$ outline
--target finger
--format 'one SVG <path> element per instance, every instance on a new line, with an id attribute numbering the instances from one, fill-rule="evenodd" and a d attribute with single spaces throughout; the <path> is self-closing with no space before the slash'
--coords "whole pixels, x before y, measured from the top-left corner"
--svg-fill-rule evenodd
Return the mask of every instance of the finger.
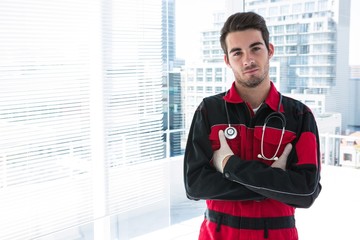
<path id="1" fill-rule="evenodd" d="M 226 144 L 227 144 L 226 137 L 225 139 L 224 131 L 223 130 L 219 130 L 218 134 L 220 142 L 221 145 Z"/>
<path id="2" fill-rule="evenodd" d="M 283 157 L 287 158 L 290 153 L 292 149 L 292 145 L 293 144 L 289 143 L 285 146 L 285 148 L 282 154 Z"/>

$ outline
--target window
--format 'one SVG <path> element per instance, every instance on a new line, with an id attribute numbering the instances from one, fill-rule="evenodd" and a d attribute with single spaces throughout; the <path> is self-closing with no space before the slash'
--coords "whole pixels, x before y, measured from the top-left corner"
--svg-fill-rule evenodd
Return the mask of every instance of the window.
<path id="1" fill-rule="evenodd" d="M 221 76 L 222 74 L 222 68 L 215 68 L 215 72 L 216 76 Z"/>
<path id="2" fill-rule="evenodd" d="M 275 54 L 279 54 L 279 55 L 284 53 L 284 47 L 280 46 L 282 47 L 275 47 Z"/>
<path id="3" fill-rule="evenodd" d="M 304 65 L 308 65 L 309 58 L 307 56 L 303 57 L 305 56 L 301 57 L 299 57 L 299 64 Z"/>
<path id="4" fill-rule="evenodd" d="M 215 87 L 215 93 L 221 93 L 223 91 L 222 87 Z"/>
<path id="5" fill-rule="evenodd" d="M 276 34 L 280 34 L 284 33 L 284 26 L 282 25 L 278 26 L 275 26 L 274 29 L 274 33 Z"/>
<path id="6" fill-rule="evenodd" d="M 286 49 L 286 53 L 292 54 L 296 54 L 297 52 L 297 47 L 295 46 L 287 46 Z"/>
<path id="7" fill-rule="evenodd" d="M 284 5 L 280 7 L 280 14 L 285 15 L 287 15 L 289 12 L 289 5 Z"/>
<path id="8" fill-rule="evenodd" d="M 305 24 L 299 24 L 299 32 L 303 33 L 307 33 L 309 28 L 309 24 L 307 23 Z"/>
<path id="9" fill-rule="evenodd" d="M 202 86 L 197 86 L 196 88 L 197 92 L 201 93 L 202 91 L 203 93 L 204 87 Z"/>
<path id="10" fill-rule="evenodd" d="M 307 35 L 299 35 L 299 40 L 300 38 L 299 42 L 300 44 L 304 44 L 309 42 L 309 36 Z"/>
<path id="11" fill-rule="evenodd" d="M 290 35 L 286 36 L 286 43 L 289 44 L 297 43 L 298 39 L 298 36 L 296 35 Z"/>
<path id="12" fill-rule="evenodd" d="M 303 45 L 301 46 L 300 47 L 300 54 L 308 54 L 309 52 L 309 46 L 307 45 Z"/>
<path id="13" fill-rule="evenodd" d="M 284 42 L 284 36 L 276 36 L 272 39 L 275 39 L 273 41 L 275 45 L 283 44 Z"/>
<path id="14" fill-rule="evenodd" d="M 320 31 L 323 30 L 323 22 L 315 22 L 314 25 L 314 29 L 315 33 L 316 31 Z"/>
<path id="15" fill-rule="evenodd" d="M 93 216 L 93 190 L 90 184 L 95 177 L 92 173 L 92 144 L 91 137 L 93 133 L 92 128 L 99 125 L 93 125 L 93 107 L 90 99 L 94 93 L 91 89 L 99 83 L 96 78 L 101 62 L 93 59 L 98 57 L 93 49 L 97 47 L 96 30 L 88 27 L 97 19 L 92 10 L 97 6 L 92 1 L 85 9 L 80 3 L 56 1 L 1 1 L 0 6 L 0 25 L 2 42 L 0 66 L 1 70 L 0 85 L 0 129 L 2 136 L 0 142 L 0 196 L 1 202 L 0 239 L 29 239 L 82 223 L 92 222 Z M 61 215 L 56 209 L 61 204 Z"/>
<path id="16" fill-rule="evenodd" d="M 286 32 L 289 33 L 296 33 L 297 31 L 297 26 L 299 25 L 295 24 L 288 24 L 290 25 L 286 25 Z"/>
<path id="17" fill-rule="evenodd" d="M 313 12 L 315 9 L 315 2 L 306 2 L 305 5 L 305 12 Z"/>
<path id="18" fill-rule="evenodd" d="M 295 3 L 297 4 L 293 4 L 292 9 L 292 13 L 296 14 L 294 13 L 300 13 L 302 9 L 302 3 Z"/>
<path id="19" fill-rule="evenodd" d="M 343 155 L 343 160 L 346 161 L 350 161 L 351 163 L 352 159 L 352 154 L 346 153 Z"/>
<path id="20" fill-rule="evenodd" d="M 208 50 L 204 50 L 204 55 L 209 55 L 210 53 L 210 51 Z"/>
<path id="21" fill-rule="evenodd" d="M 279 15 L 279 8 L 277 7 L 271 7 L 269 10 L 269 16 L 275 16 Z"/>

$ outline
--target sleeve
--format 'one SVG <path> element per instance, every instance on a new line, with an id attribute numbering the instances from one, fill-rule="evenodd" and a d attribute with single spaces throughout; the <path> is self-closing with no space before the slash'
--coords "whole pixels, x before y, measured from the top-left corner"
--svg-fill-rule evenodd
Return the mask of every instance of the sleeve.
<path id="1" fill-rule="evenodd" d="M 195 112 L 189 133 L 184 156 L 184 181 L 187 198 L 195 200 L 203 199 L 232 200 L 256 200 L 265 199 L 262 195 L 257 193 L 242 185 L 224 178 L 221 173 L 217 172 L 210 163 L 213 153 L 213 152 L 209 138 L 210 128 L 206 111 L 205 102 L 203 101 Z"/>
<path id="2" fill-rule="evenodd" d="M 321 191 L 320 176 L 320 160 L 319 137 L 315 119 L 310 111 L 305 113 L 299 136 L 293 144 L 293 149 L 288 158 L 288 165 L 286 171 L 278 168 L 272 168 L 260 162 L 243 160 L 236 156 L 230 157 L 224 169 L 224 177 L 230 180 L 241 184 L 251 190 L 268 198 L 274 199 L 295 207 L 306 208 L 311 206 Z"/>

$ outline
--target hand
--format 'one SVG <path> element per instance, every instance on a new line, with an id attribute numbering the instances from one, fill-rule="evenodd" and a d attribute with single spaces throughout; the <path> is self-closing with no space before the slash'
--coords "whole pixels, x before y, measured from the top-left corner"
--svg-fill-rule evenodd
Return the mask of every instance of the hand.
<path id="1" fill-rule="evenodd" d="M 222 173 L 223 173 L 223 169 L 225 165 L 223 162 L 226 157 L 227 159 L 232 155 L 234 155 L 233 151 L 230 148 L 225 137 L 223 130 L 221 130 L 218 132 L 220 143 L 220 147 L 218 150 L 214 151 L 213 158 L 213 164 L 218 171 Z"/>
<path id="2" fill-rule="evenodd" d="M 289 143 L 285 146 L 285 148 L 282 154 L 279 158 L 279 159 L 274 162 L 271 166 L 271 167 L 276 168 L 280 168 L 284 170 L 286 169 L 287 159 L 292 149 L 292 145 L 293 144 Z"/>

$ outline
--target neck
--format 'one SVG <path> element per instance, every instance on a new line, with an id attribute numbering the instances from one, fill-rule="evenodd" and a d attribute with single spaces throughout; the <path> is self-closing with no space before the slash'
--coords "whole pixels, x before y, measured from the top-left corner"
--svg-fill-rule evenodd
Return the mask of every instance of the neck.
<path id="1" fill-rule="evenodd" d="M 254 88 L 250 88 L 241 86 L 236 86 L 237 91 L 241 98 L 250 105 L 253 109 L 259 107 L 265 100 L 269 92 L 270 88 L 270 81 L 265 81 L 261 83 L 261 84 Z"/>

